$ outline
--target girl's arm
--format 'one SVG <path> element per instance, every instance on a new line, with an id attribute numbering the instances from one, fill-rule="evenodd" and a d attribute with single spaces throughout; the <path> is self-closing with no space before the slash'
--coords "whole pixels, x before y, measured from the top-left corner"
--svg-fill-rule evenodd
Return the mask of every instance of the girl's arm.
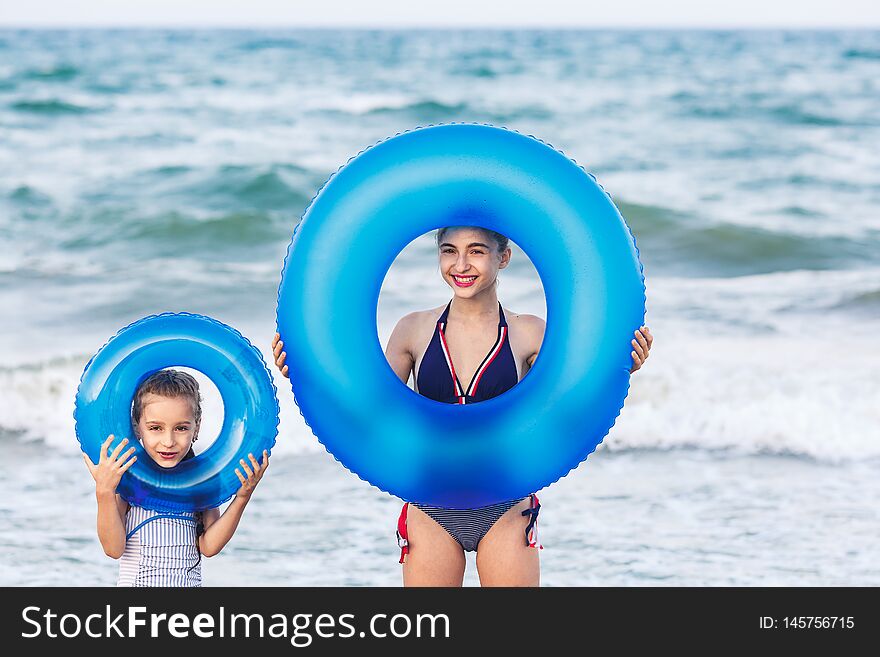
<path id="1" fill-rule="evenodd" d="M 122 451 L 129 439 L 123 439 L 110 455 L 106 451 L 113 441 L 114 436 L 110 435 L 101 447 L 98 465 L 93 464 L 87 455 L 83 454 L 84 460 L 96 483 L 96 495 L 98 507 L 97 516 L 97 531 L 99 539 L 106 554 L 115 559 L 120 558 L 124 552 L 126 539 L 124 520 L 128 507 L 127 503 L 116 494 L 116 489 L 122 476 L 136 460 L 134 446 L 122 454 Z"/>
<path id="2" fill-rule="evenodd" d="M 248 478 L 244 477 L 239 469 L 235 471 L 242 485 L 230 504 L 221 516 L 218 509 L 210 509 L 204 512 L 203 516 L 204 532 L 199 538 L 199 549 L 202 555 L 209 557 L 216 555 L 223 549 L 235 532 L 245 509 L 256 486 L 259 482 L 268 466 L 268 452 L 264 449 L 261 463 L 258 463 L 252 454 L 248 455 L 252 468 L 242 459 L 240 463 Z"/>
<path id="3" fill-rule="evenodd" d="M 525 353 L 529 354 L 526 359 L 523 367 L 522 378 L 526 375 L 533 365 L 539 353 L 543 340 L 546 326 L 546 322 L 542 319 L 533 315 L 521 315 L 517 317 L 521 322 L 524 327 L 528 342 L 528 347 Z"/>
<path id="4" fill-rule="evenodd" d="M 125 518 L 129 506 L 118 494 L 114 493 L 108 496 L 97 495 L 98 506 L 97 525 L 98 536 L 106 555 L 116 559 L 120 558 L 124 552 L 126 543 Z"/>
<path id="5" fill-rule="evenodd" d="M 393 330 L 388 342 L 385 352 L 386 359 L 394 372 L 403 383 L 407 384 L 415 365 L 413 354 L 410 345 L 412 341 L 412 335 L 417 317 L 416 313 L 411 313 L 400 320 Z"/>

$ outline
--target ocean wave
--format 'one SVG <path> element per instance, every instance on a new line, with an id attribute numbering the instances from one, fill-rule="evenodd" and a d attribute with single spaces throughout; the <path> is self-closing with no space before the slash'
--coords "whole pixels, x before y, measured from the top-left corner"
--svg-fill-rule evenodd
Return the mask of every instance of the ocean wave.
<path id="1" fill-rule="evenodd" d="M 20 185 L 14 189 L 8 194 L 8 198 L 15 203 L 28 206 L 40 207 L 44 207 L 52 204 L 52 197 L 29 185 Z"/>
<path id="2" fill-rule="evenodd" d="M 286 242 L 296 221 L 307 206 L 319 182 L 294 184 L 274 172 L 245 167 L 209 172 L 183 166 L 165 166 L 103 188 L 97 194 L 85 196 L 73 210 L 60 212 L 48 195 L 24 184 L 9 193 L 11 216 L 33 214 L 29 220 L 52 232 L 49 242 L 64 251 L 120 248 L 127 253 L 153 243 L 178 254 L 193 248 L 210 250 L 258 246 Z M 717 222 L 659 206 L 634 204 L 618 200 L 618 207 L 635 235 L 647 272 L 662 276 L 733 277 L 800 270 L 842 270 L 875 265 L 880 259 L 880 231 L 863 231 L 846 235 L 773 230 L 751 225 Z M 816 216 L 797 206 L 790 206 L 790 213 L 800 218 Z M 299 175 L 317 180 L 318 175 L 303 171 Z"/>
<path id="3" fill-rule="evenodd" d="M 843 193 L 859 193 L 871 188 L 880 190 L 880 184 L 873 185 L 854 182 L 843 178 L 810 174 L 794 173 L 787 175 L 776 175 L 755 177 L 738 182 L 736 186 L 742 190 L 751 191 L 755 190 L 760 191 L 790 187 L 802 189 L 824 189 L 836 194 Z"/>
<path id="4" fill-rule="evenodd" d="M 734 337 L 695 333 L 665 334 L 662 321 L 653 327 L 656 339 L 651 362 L 634 379 L 623 411 L 605 444 L 610 449 L 673 449 L 683 447 L 710 450 L 728 450 L 742 454 L 777 454 L 803 456 L 822 462 L 841 462 L 880 458 L 880 397 L 871 370 L 880 364 L 877 355 L 866 355 L 860 338 L 841 334 L 835 341 L 804 335 Z"/>
<path id="5" fill-rule="evenodd" d="M 304 46 L 297 38 L 289 37 L 291 38 L 264 38 L 255 40 L 251 40 L 235 46 L 236 50 L 251 52 L 272 49 L 298 49 Z"/>
<path id="6" fill-rule="evenodd" d="M 850 48 L 843 53 L 843 57 L 847 59 L 857 59 L 880 60 L 880 50 L 876 49 Z"/>
<path id="7" fill-rule="evenodd" d="M 852 126 L 874 124 L 868 120 L 847 120 L 831 115 L 810 110 L 797 103 L 765 106 L 745 103 L 743 98 L 733 98 L 727 103 L 719 104 L 716 100 L 700 98 L 688 93 L 672 95 L 674 101 L 686 101 L 685 105 L 678 112 L 687 118 L 722 120 L 742 119 L 747 120 L 768 120 L 786 125 L 796 125 L 826 127 Z"/>
<path id="8" fill-rule="evenodd" d="M 158 245 L 166 252 L 180 255 L 192 250 L 195 254 L 242 249 L 242 257 L 246 257 L 248 247 L 287 243 L 293 228 L 325 176 L 292 164 L 277 164 L 268 166 L 228 165 L 207 168 L 184 165 L 165 165 L 135 172 L 81 193 L 73 204 L 55 202 L 54 198 L 31 185 L 21 184 L 4 194 L 9 212 L 0 214 L 0 226 L 5 226 L 8 215 L 11 233 L 21 246 L 35 242 L 30 236 L 38 225 L 46 233 L 45 250 L 57 250 L 55 258 L 90 251 L 90 258 L 105 262 L 143 249 L 145 245 Z M 264 257 L 256 252 L 251 252 L 252 257 Z"/>
<path id="9" fill-rule="evenodd" d="M 214 170 L 202 171 L 184 170 L 179 167 L 163 167 L 152 172 L 164 185 L 166 192 L 188 204 L 219 210 L 234 207 L 246 210 L 277 211 L 301 211 L 312 197 L 313 178 L 306 170 L 292 164 L 278 164 L 269 166 L 233 165 L 223 165 Z"/>
<path id="10" fill-rule="evenodd" d="M 800 270 L 747 276 L 708 278 L 684 277 L 652 277 L 648 279 L 649 310 L 657 317 L 671 317 L 680 326 L 688 326 L 689 331 L 738 336 L 787 336 L 797 338 L 802 329 L 812 333 L 820 329 L 826 337 L 839 332 L 852 336 L 863 330 L 871 330 L 871 323 L 862 320 L 878 319 L 875 310 L 871 310 L 872 299 L 859 298 L 880 289 L 880 266 L 872 269 L 829 270 Z"/>
<path id="11" fill-rule="evenodd" d="M 290 231 L 284 230 L 268 215 L 263 213 L 230 213 L 202 219 L 175 212 L 168 212 L 133 224 L 124 239 L 162 242 L 167 241 L 179 242 L 185 248 L 197 243 L 207 246 L 246 246 L 276 240 Z"/>
<path id="12" fill-rule="evenodd" d="M 798 205 L 793 205 L 784 207 L 778 210 L 779 213 L 790 216 L 814 219 L 823 219 L 827 217 L 825 213 Z"/>
<path id="13" fill-rule="evenodd" d="M 481 65 L 469 66 L 462 66 L 454 67 L 450 72 L 454 75 L 460 75 L 468 77 L 481 78 L 489 79 L 498 77 L 502 74 L 486 64 Z"/>
<path id="14" fill-rule="evenodd" d="M 414 119 L 418 122 L 435 122 L 452 121 L 462 116 L 468 109 L 468 104 L 463 102 L 459 103 L 446 103 L 431 99 L 411 102 L 397 106 L 383 106 L 375 107 L 366 112 L 367 115 L 385 115 L 404 114 Z"/>
<path id="15" fill-rule="evenodd" d="M 0 367 L 0 436 L 5 441 L 42 443 L 56 449 L 74 451 L 80 448 L 75 438 L 73 412 L 76 392 L 83 369 L 91 355 L 77 354 L 13 367 Z M 303 422 L 291 395 L 285 393 L 289 385 L 277 375 L 276 386 L 278 387 L 282 421 L 279 438 L 276 447 L 281 453 L 312 452 L 324 451 Z M 222 414 L 222 402 L 206 394 L 205 412 L 216 416 Z M 109 327 L 106 333 L 111 334 L 119 327 Z"/>
<path id="16" fill-rule="evenodd" d="M 873 290 L 852 294 L 847 294 L 840 300 L 828 308 L 831 310 L 839 310 L 852 311 L 859 314 L 865 314 L 871 316 L 872 318 L 880 320 L 880 289 Z"/>
<path id="17" fill-rule="evenodd" d="M 195 170 L 193 167 L 186 165 L 165 165 L 146 171 L 143 175 L 150 177 L 155 177 L 160 179 L 171 178 L 179 176 L 193 172 Z"/>
<path id="18" fill-rule="evenodd" d="M 665 331 L 662 322 L 654 325 L 656 340 L 650 363 L 635 377 L 620 418 L 603 444 L 603 449 L 616 450 L 698 449 L 710 451 L 725 450 L 740 454 L 779 454 L 794 455 L 830 463 L 880 458 L 880 400 L 871 369 L 878 365 L 878 356 L 865 353 L 857 337 L 843 338 L 832 344 L 809 335 L 752 337 L 740 339 L 723 336 Z M 53 448 L 75 450 L 72 409 L 79 377 L 88 357 L 85 353 L 13 367 L 0 367 L 0 432 L 5 432 L 7 441 L 41 441 Z M 302 419 L 285 380 L 277 379 L 282 418 L 278 445 L 288 452 L 323 452 Z M 107 335 L 118 327 L 107 327 Z"/>
<path id="19" fill-rule="evenodd" d="M 509 58 L 494 58 L 483 60 L 476 58 L 465 58 L 453 61 L 449 69 L 450 75 L 489 80 L 522 73 L 527 69 L 523 63 Z"/>
<path id="20" fill-rule="evenodd" d="M 69 64 L 58 64 L 47 68 L 38 68 L 28 69 L 20 73 L 21 78 L 27 80 L 54 81 L 68 81 L 73 79 L 80 74 L 80 70 L 76 66 Z"/>
<path id="21" fill-rule="evenodd" d="M 268 214 L 259 212 L 235 212 L 204 216 L 196 216 L 179 211 L 169 211 L 151 215 L 138 214 L 128 211 L 118 212 L 111 210 L 105 210 L 100 212 L 84 215 L 78 220 L 70 220 L 76 230 L 59 242 L 62 249 L 71 251 L 123 245 L 125 252 L 141 250 L 145 244 L 160 246 L 166 255 L 192 253 L 193 249 L 198 253 L 204 251 L 207 257 L 216 250 L 236 249 L 263 244 L 269 244 L 288 238 L 292 222 L 280 222 Z"/>
<path id="22" fill-rule="evenodd" d="M 133 199 L 142 199 L 141 205 L 161 207 L 186 214 L 211 213 L 237 213 L 301 214 L 323 179 L 323 175 L 289 163 L 279 163 L 268 165 L 222 165 L 214 167 L 195 167 L 187 165 L 165 165 L 145 170 L 136 171 L 93 190 L 85 191 L 80 199 L 90 206 L 129 205 Z"/>
<path id="23" fill-rule="evenodd" d="M 322 97 L 309 105 L 309 110 L 315 113 L 325 114 L 329 112 L 344 115 L 351 115 L 373 117 L 388 117 L 396 121 L 411 120 L 417 123 L 437 123 L 459 119 L 467 113 L 469 120 L 473 120 L 473 108 L 466 102 L 445 102 L 435 98 L 414 97 L 408 93 L 363 93 L 332 97 Z"/>
<path id="24" fill-rule="evenodd" d="M 787 125 L 834 126 L 853 125 L 853 123 L 825 114 L 821 114 L 807 110 L 797 105 L 791 104 L 787 105 L 777 106 L 765 110 L 768 115 Z"/>
<path id="25" fill-rule="evenodd" d="M 77 82 L 84 91 L 102 95 L 117 95 L 121 97 L 142 85 L 149 85 L 157 83 L 154 79 L 146 80 L 126 74 L 122 71 L 112 69 L 95 71 L 89 71 L 90 75 Z"/>
<path id="26" fill-rule="evenodd" d="M 35 114 L 52 116 L 57 115 L 73 115 L 84 114 L 96 111 L 95 109 L 56 99 L 45 99 L 43 100 L 21 100 L 10 104 L 10 108 L 16 111 Z"/>
<path id="27" fill-rule="evenodd" d="M 839 236 L 817 236 L 765 229 L 760 227 L 727 223 L 711 223 L 665 208 L 620 202 L 618 206 L 634 233 L 646 266 L 666 273 L 675 272 L 703 276 L 736 276 L 803 269 L 849 268 L 858 263 L 875 263 L 880 253 L 880 243 L 874 238 L 861 239 Z"/>
<path id="28" fill-rule="evenodd" d="M 295 188 L 287 184 L 277 171 L 267 171 L 250 176 L 246 174 L 244 179 L 239 178 L 233 173 L 232 177 L 238 182 L 232 186 L 231 192 L 238 201 L 258 208 L 273 209 L 296 207 L 300 207 L 311 198 L 307 191 Z"/>

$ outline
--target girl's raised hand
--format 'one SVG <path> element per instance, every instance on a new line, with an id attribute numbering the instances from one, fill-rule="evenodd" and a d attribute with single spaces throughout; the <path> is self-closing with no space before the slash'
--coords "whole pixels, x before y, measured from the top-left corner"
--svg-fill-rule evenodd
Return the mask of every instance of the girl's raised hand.
<path id="1" fill-rule="evenodd" d="M 653 338 L 647 326 L 643 326 L 635 332 L 635 338 L 631 341 L 633 348 L 631 355 L 633 360 L 633 365 L 630 371 L 632 373 L 639 370 L 649 356 L 649 352 L 653 342 Z"/>
<path id="2" fill-rule="evenodd" d="M 288 367 L 285 363 L 286 357 L 286 352 L 282 351 L 284 343 L 280 339 L 280 333 L 275 333 L 273 340 L 272 345 L 275 364 L 283 376 L 289 378 L 289 372 Z"/>
<path id="3" fill-rule="evenodd" d="M 101 446 L 99 461 L 97 465 L 91 462 L 87 454 L 83 454 L 84 460 L 96 484 L 96 494 L 114 494 L 123 474 L 133 465 L 137 458 L 133 455 L 137 449 L 133 446 L 123 453 L 123 449 L 128 442 L 127 438 L 123 439 L 110 455 L 107 450 L 115 437 L 111 434 Z"/>
<path id="4" fill-rule="evenodd" d="M 262 462 L 258 463 L 252 454 L 248 453 L 248 457 L 251 465 L 250 468 L 243 458 L 239 461 L 243 470 L 247 475 L 247 479 L 238 468 L 234 470 L 242 484 L 237 494 L 238 497 L 249 498 L 268 467 L 268 451 L 263 449 Z"/>

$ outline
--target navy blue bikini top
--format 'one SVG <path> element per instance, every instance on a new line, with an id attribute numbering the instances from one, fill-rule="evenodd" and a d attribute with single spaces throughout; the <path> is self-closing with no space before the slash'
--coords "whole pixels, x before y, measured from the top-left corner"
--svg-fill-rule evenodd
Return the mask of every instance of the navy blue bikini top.
<path id="1" fill-rule="evenodd" d="M 468 404 L 483 401 L 497 396 L 508 390 L 518 382 L 518 370 L 508 337 L 508 327 L 500 302 L 499 312 L 498 336 L 494 344 L 477 369 L 468 387 L 463 387 L 456 373 L 444 333 L 451 304 L 451 300 L 437 322 L 434 333 L 423 356 L 416 379 L 419 394 L 441 402 L 456 404 Z"/>

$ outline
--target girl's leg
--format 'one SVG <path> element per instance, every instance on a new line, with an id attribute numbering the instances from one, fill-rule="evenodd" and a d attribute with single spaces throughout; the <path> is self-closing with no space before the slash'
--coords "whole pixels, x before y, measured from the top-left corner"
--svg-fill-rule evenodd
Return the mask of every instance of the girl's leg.
<path id="1" fill-rule="evenodd" d="M 403 566 L 403 578 L 404 586 L 435 586 L 458 587 L 462 586 L 465 567 L 464 551 L 459 543 L 442 527 L 425 513 L 410 504 L 407 515 L 407 524 L 409 551 Z"/>
<path id="2" fill-rule="evenodd" d="M 522 512 L 530 508 L 531 504 L 530 498 L 525 498 L 505 513 L 492 527 L 478 545 L 476 562 L 480 580 L 482 586 L 531 586 L 535 587 L 540 585 L 540 562 L 537 548 L 528 546 L 525 537 L 525 530 L 529 522 L 529 516 L 523 516 Z"/>

